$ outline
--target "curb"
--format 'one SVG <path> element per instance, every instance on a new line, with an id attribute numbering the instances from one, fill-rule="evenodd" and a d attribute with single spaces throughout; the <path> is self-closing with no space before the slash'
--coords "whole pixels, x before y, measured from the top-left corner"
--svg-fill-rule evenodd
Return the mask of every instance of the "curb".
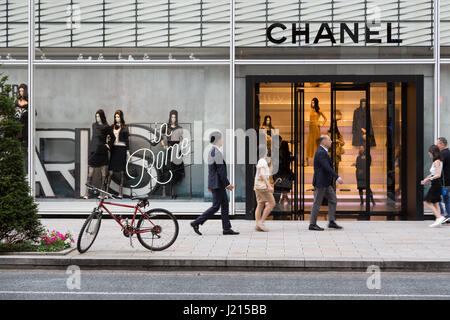
<path id="1" fill-rule="evenodd" d="M 65 249 L 61 251 L 55 252 L 2 252 L 1 251 L 0 256 L 61 256 L 66 255 L 72 252 L 77 249 L 74 247 L 70 247 L 72 248 Z"/>
<path id="2" fill-rule="evenodd" d="M 260 271 L 344 271 L 354 270 L 366 271 L 369 266 L 376 266 L 385 271 L 432 271 L 443 272 L 450 271 L 450 260 L 444 260 L 440 261 L 432 260 L 352 260 L 339 259 L 307 260 L 299 259 L 295 260 L 283 259 L 201 259 L 162 258 L 157 259 L 141 258 L 92 258 L 57 256 L 15 256 L 9 255 L 0 257 L 0 269 L 22 268 L 22 269 L 39 267 L 52 268 L 66 268 L 71 265 L 75 265 L 89 269 L 145 270 L 153 269 L 172 270 L 206 269 L 221 270 L 244 270 L 252 271 L 256 269 Z"/>

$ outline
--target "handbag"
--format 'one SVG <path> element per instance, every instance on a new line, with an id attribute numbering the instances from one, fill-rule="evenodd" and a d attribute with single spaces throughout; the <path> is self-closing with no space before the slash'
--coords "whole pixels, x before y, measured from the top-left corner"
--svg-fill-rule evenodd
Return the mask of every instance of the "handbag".
<path id="1" fill-rule="evenodd" d="M 445 180 L 444 171 L 442 167 L 442 177 L 443 185 L 441 189 L 441 194 L 442 196 L 446 196 L 448 192 L 445 185 Z"/>
<path id="2" fill-rule="evenodd" d="M 260 191 L 266 190 L 268 189 L 266 183 L 260 178 L 255 178 L 254 186 L 254 190 L 262 190 Z"/>
<path id="3" fill-rule="evenodd" d="M 284 192 L 288 192 L 291 191 L 292 187 L 292 181 L 286 178 L 279 178 L 275 181 L 274 185 L 274 189 L 275 189 L 278 191 Z"/>

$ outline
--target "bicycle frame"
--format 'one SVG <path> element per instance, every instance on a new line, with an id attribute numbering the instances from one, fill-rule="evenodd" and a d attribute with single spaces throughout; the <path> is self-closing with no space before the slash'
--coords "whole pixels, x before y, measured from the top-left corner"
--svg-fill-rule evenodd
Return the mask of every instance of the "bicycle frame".
<path id="1" fill-rule="evenodd" d="M 141 209 L 140 209 L 138 204 L 135 205 L 135 206 L 117 203 L 106 201 L 105 202 L 102 198 L 98 206 L 98 209 L 102 208 L 103 209 L 121 226 L 123 230 L 127 231 L 130 235 L 134 235 L 134 234 L 150 232 L 152 230 L 151 229 L 143 231 L 133 231 L 134 227 L 134 222 L 135 222 L 138 211 L 154 226 L 156 226 L 155 225 Z M 131 230 L 127 229 L 125 225 L 123 225 L 116 215 L 111 212 L 105 205 L 109 205 L 134 209 L 133 217 L 130 226 Z"/>

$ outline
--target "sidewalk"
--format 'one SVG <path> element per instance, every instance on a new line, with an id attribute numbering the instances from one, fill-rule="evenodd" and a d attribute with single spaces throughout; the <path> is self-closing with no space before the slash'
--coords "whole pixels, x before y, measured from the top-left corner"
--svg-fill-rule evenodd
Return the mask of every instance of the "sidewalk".
<path id="1" fill-rule="evenodd" d="M 210 220 L 201 227 L 202 236 L 195 235 L 187 220 L 180 220 L 180 233 L 177 240 L 173 246 L 163 252 L 151 252 L 141 246 L 137 239 L 133 239 L 134 248 L 130 247 L 129 239 L 122 235 L 118 226 L 113 220 L 104 219 L 98 237 L 89 251 L 81 255 L 75 250 L 66 255 L 56 256 L 0 256 L 0 267 L 12 267 L 59 266 L 78 265 L 82 268 L 87 267 L 131 269 L 169 268 L 263 268 L 272 270 L 291 269 L 362 269 L 374 264 L 383 269 L 450 271 L 450 225 L 437 228 L 429 228 L 430 221 L 409 222 L 403 221 L 342 221 L 343 230 L 326 230 L 322 232 L 307 231 L 308 221 L 267 221 L 266 225 L 271 231 L 267 233 L 255 232 L 253 221 L 241 220 L 232 220 L 233 228 L 241 232 L 239 236 L 222 236 L 221 231 L 221 220 Z M 83 219 L 42 219 L 43 224 L 48 228 L 63 232 L 69 231 L 77 238 Z M 326 227 L 326 222 L 320 220 L 319 225 Z"/>

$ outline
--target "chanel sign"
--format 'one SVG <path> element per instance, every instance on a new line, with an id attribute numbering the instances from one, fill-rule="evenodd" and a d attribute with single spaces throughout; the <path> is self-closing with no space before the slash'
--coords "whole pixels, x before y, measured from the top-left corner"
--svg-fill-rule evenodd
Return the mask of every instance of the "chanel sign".
<path id="1" fill-rule="evenodd" d="M 301 26 L 296 26 L 298 25 L 292 22 L 291 29 L 291 41 L 294 45 L 298 40 L 303 39 L 305 44 L 310 44 L 313 38 L 312 44 L 317 44 L 320 40 L 325 40 L 335 44 L 339 41 L 339 43 L 343 44 L 347 42 L 359 43 L 361 41 L 360 36 L 360 28 L 364 28 L 364 37 L 363 41 L 366 43 L 372 43 L 376 44 L 387 43 L 389 44 L 394 43 L 401 44 L 402 40 L 398 38 L 393 38 L 392 29 L 392 23 L 386 23 L 387 32 L 386 39 L 382 39 L 380 35 L 380 31 L 375 30 L 376 26 L 379 30 L 381 24 L 365 24 L 361 27 L 359 23 L 353 23 L 352 28 L 346 23 L 339 23 L 339 35 L 335 36 L 332 29 L 328 23 L 321 23 L 321 24 L 317 33 L 313 34 L 314 38 L 311 37 L 310 28 L 310 24 L 306 23 Z M 266 36 L 271 43 L 277 44 L 281 44 L 288 40 L 286 36 L 276 38 L 273 34 L 274 30 L 278 29 L 285 30 L 288 28 L 285 24 L 279 23 L 273 23 L 266 29 Z"/>

